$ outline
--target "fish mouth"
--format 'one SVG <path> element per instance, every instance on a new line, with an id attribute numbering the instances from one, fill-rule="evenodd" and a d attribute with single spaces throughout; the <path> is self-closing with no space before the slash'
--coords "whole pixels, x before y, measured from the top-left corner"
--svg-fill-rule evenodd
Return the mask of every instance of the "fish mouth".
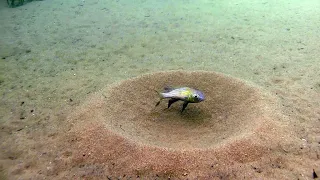
<path id="1" fill-rule="evenodd" d="M 205 100 L 205 97 L 203 96 L 199 98 L 199 102 L 201 102 Z"/>
<path id="2" fill-rule="evenodd" d="M 198 92 L 198 98 L 199 102 L 204 101 L 205 100 L 205 96 L 202 92 Z"/>

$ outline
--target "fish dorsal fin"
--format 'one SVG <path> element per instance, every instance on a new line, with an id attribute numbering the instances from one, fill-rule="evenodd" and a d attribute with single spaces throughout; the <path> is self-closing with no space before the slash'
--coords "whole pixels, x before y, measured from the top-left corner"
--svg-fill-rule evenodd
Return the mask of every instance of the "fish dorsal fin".
<path id="1" fill-rule="evenodd" d="M 164 89 L 165 94 L 166 93 L 172 91 L 174 88 L 171 86 L 165 86 Z"/>

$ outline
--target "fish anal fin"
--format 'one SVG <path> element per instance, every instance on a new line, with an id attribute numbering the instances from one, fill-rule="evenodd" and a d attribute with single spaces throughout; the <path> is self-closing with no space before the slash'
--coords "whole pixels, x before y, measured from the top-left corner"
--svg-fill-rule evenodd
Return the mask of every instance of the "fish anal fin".
<path id="1" fill-rule="evenodd" d="M 173 98 L 169 100 L 168 103 L 168 108 L 174 103 L 180 100 L 178 99 Z"/>

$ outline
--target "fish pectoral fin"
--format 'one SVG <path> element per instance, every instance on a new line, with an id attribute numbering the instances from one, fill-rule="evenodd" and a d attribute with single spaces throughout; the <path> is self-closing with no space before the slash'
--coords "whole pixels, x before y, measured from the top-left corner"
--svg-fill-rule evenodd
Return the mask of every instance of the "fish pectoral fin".
<path id="1" fill-rule="evenodd" d="M 187 102 L 184 102 L 182 108 L 181 113 L 184 111 L 187 106 L 189 102 L 185 101 Z"/>
<path id="2" fill-rule="evenodd" d="M 175 98 L 171 99 L 168 101 L 168 108 L 174 103 L 178 101 L 180 99 L 173 99 Z"/>

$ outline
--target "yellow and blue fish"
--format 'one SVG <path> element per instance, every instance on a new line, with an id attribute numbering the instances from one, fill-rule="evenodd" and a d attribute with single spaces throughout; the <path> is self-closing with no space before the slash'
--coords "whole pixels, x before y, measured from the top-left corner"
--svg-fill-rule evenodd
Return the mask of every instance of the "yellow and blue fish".
<path id="1" fill-rule="evenodd" d="M 184 103 L 183 102 L 181 113 L 183 112 L 189 103 L 198 103 L 205 100 L 205 97 L 203 93 L 199 90 L 187 87 L 174 88 L 170 87 L 165 87 L 164 90 L 164 92 L 158 92 L 160 97 L 159 103 L 158 101 L 156 105 L 157 107 L 163 99 L 169 99 L 168 106 L 168 108 L 174 103 L 178 101 L 183 101 Z"/>

